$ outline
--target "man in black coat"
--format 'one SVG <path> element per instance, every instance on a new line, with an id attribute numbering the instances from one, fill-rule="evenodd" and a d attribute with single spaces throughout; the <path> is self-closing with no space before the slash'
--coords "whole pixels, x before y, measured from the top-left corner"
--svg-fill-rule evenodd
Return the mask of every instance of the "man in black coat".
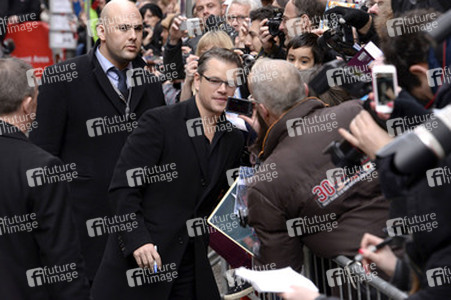
<path id="1" fill-rule="evenodd" d="M 28 87 L 26 73 L 31 67 L 22 61 L 15 59 L 0 59 L 0 167 L 3 173 L 0 179 L 0 288 L 2 299 L 20 299 L 45 300 L 54 299 L 85 300 L 89 299 L 89 284 L 84 272 L 84 263 L 82 257 L 70 206 L 67 200 L 68 190 L 66 180 L 74 173 L 65 171 L 60 160 L 31 143 L 25 135 L 37 125 L 34 119 L 36 108 L 37 88 Z M 56 169 L 59 175 L 55 177 L 49 173 L 55 174 Z"/>
<path id="2" fill-rule="evenodd" d="M 58 157 L 66 163 L 75 163 L 79 175 L 71 183 L 70 199 L 81 242 L 82 252 L 86 260 L 88 277 L 92 281 L 100 263 L 107 240 L 106 232 L 93 232 L 89 226 L 93 224 L 93 219 L 103 218 L 111 215 L 107 199 L 108 186 L 121 149 L 132 130 L 137 127 L 139 117 L 147 110 L 164 104 L 164 97 L 160 83 L 155 80 L 147 80 L 144 85 L 126 83 L 126 71 L 143 67 L 144 63 L 138 55 L 142 39 L 142 17 L 132 2 L 115 0 L 108 3 L 102 12 L 98 33 L 100 42 L 89 54 L 72 59 L 46 69 L 41 84 L 37 110 L 38 128 L 31 133 L 31 140 L 39 146 Z"/>
<path id="3" fill-rule="evenodd" d="M 115 170 L 110 189 L 110 195 L 117 216 L 135 215 L 138 224 L 133 230 L 109 237 L 105 254 L 93 285 L 92 294 L 96 300 L 129 299 L 214 300 L 220 298 L 207 256 L 208 236 L 205 231 L 204 218 L 210 214 L 219 201 L 222 194 L 227 189 L 226 170 L 239 166 L 239 159 L 243 145 L 243 135 L 225 119 L 224 111 L 228 97 L 233 95 L 236 87 L 228 85 L 226 74 L 241 65 L 240 58 L 230 50 L 214 48 L 200 57 L 198 71 L 195 75 L 196 97 L 173 106 L 148 111 L 141 119 L 139 126 L 126 142 Z M 154 275 L 155 261 L 160 270 Z"/>

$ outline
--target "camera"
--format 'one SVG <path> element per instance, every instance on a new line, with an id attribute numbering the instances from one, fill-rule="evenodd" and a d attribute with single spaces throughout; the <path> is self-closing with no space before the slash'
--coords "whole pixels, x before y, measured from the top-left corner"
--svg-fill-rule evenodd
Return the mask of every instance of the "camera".
<path id="1" fill-rule="evenodd" d="M 282 22 L 282 13 L 280 12 L 276 12 L 276 14 L 273 18 L 269 18 L 266 24 L 267 25 L 269 29 L 269 33 L 273 36 L 277 36 L 283 33 L 279 30 L 280 25 Z"/>
<path id="2" fill-rule="evenodd" d="M 451 139 L 448 138 L 451 134 L 451 104 L 435 113 L 436 119 L 427 121 L 413 130 L 398 137 L 392 142 L 381 149 L 375 154 L 379 157 L 387 157 L 393 155 L 393 166 L 399 173 L 408 175 L 423 172 L 427 169 L 437 164 L 437 162 L 443 159 L 451 153 Z M 435 121 L 435 126 L 427 126 L 432 125 Z"/>
<path id="3" fill-rule="evenodd" d="M 342 168 L 346 167 L 351 169 L 357 165 L 361 165 L 368 160 L 368 156 L 358 148 L 354 146 L 344 139 L 340 141 L 333 141 L 323 150 L 323 154 L 329 154 L 331 157 L 331 159 L 335 166 Z M 363 108 L 370 113 L 370 114 L 375 121 L 383 130 L 387 131 L 386 123 L 377 116 L 376 112 L 373 111 L 370 106 L 369 101 L 365 101 L 363 104 Z"/>
<path id="4" fill-rule="evenodd" d="M 256 57 L 250 54 L 243 54 L 241 58 L 242 58 L 243 64 L 244 69 L 249 73 L 256 60 Z"/>
<path id="5" fill-rule="evenodd" d="M 338 14 L 337 16 L 338 22 L 330 22 L 331 28 L 325 32 L 318 40 L 318 43 L 321 48 L 331 48 L 339 54 L 346 60 L 350 57 L 354 56 L 358 51 L 354 46 L 355 45 L 352 26 L 345 24 L 342 16 Z"/>

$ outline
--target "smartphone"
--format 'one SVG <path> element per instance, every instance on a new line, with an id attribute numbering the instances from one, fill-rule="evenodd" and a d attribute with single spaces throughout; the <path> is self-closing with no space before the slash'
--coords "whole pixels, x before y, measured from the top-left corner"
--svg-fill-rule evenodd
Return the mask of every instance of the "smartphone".
<path id="1" fill-rule="evenodd" d="M 203 34 L 201 26 L 201 19 L 199 18 L 190 18 L 186 20 L 186 29 L 188 32 L 189 39 L 190 38 L 192 38 L 196 36 L 201 35 Z"/>
<path id="2" fill-rule="evenodd" d="M 253 111 L 253 103 L 245 99 L 240 98 L 228 97 L 226 108 L 226 112 L 233 113 L 250 117 L 252 117 Z"/>
<path id="3" fill-rule="evenodd" d="M 376 105 L 376 111 L 380 113 L 391 113 L 393 109 L 393 105 L 389 107 L 388 103 L 392 103 L 396 98 L 398 94 L 397 91 L 397 75 L 395 66 L 391 65 L 376 65 L 372 70 L 372 75 L 373 89 Z"/>

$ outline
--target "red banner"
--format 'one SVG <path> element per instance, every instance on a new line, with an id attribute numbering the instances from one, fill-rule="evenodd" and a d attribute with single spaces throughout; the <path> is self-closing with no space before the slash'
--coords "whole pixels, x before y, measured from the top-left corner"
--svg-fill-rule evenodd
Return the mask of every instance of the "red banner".
<path id="1" fill-rule="evenodd" d="M 52 50 L 49 47 L 49 26 L 47 23 L 38 21 L 32 21 L 19 24 L 8 25 L 6 39 L 11 38 L 15 44 L 15 49 L 12 53 L 11 56 L 21 59 L 32 65 L 35 68 L 44 68 L 53 64 Z"/>

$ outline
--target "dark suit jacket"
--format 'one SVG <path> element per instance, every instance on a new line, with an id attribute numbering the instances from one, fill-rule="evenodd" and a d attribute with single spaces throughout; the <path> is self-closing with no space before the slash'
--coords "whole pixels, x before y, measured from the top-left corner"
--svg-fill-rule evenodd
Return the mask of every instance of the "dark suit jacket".
<path id="1" fill-rule="evenodd" d="M 38 127 L 31 132 L 30 139 L 40 147 L 58 157 L 65 163 L 76 163 L 79 177 L 72 182 L 70 198 L 74 209 L 75 220 L 79 231 L 83 254 L 86 261 L 89 279 L 93 279 L 102 257 L 107 238 L 106 234 L 90 237 L 87 230 L 86 221 L 90 219 L 108 216 L 110 212 L 107 195 L 108 188 L 117 159 L 130 131 L 121 131 L 125 125 L 118 129 L 117 124 L 122 122 L 114 122 L 114 117 L 124 117 L 125 111 L 125 104 L 116 93 L 94 54 L 94 47 L 90 53 L 61 63 L 46 71 L 42 84 L 39 91 L 37 114 Z M 136 114 L 135 121 L 147 110 L 165 104 L 164 97 L 160 83 L 149 83 L 140 86 L 136 86 L 132 89 L 131 104 L 131 113 Z M 70 66 L 74 66 L 78 76 L 71 81 L 58 82 L 55 78 L 54 72 L 65 70 L 73 71 Z M 102 128 L 98 127 L 99 122 L 93 122 L 92 119 L 105 117 L 114 123 Z M 145 64 L 140 57 L 133 61 L 133 68 L 141 67 Z"/>
<path id="2" fill-rule="evenodd" d="M 0 121 L 0 169 L 4 171 L 0 179 L 0 290 L 2 299 L 31 299 L 35 300 L 54 299 L 89 299 L 89 286 L 84 271 L 84 264 L 80 252 L 80 248 L 67 197 L 68 191 L 66 182 L 47 183 L 40 185 L 42 182 L 31 187 L 28 180 L 27 170 L 48 167 L 61 164 L 58 159 L 29 142 L 24 134 L 11 125 Z M 56 265 L 61 266 L 75 262 L 78 278 L 71 282 L 53 283 L 42 283 L 42 278 L 38 275 L 34 278 L 28 278 L 27 270 L 46 267 L 50 268 Z M 34 286 L 30 287 L 29 280 Z"/>
<path id="3" fill-rule="evenodd" d="M 189 132 L 195 127 L 188 121 L 200 117 L 194 98 L 169 107 L 148 111 L 141 119 L 140 125 L 128 139 L 123 149 L 114 174 L 110 189 L 110 195 L 115 207 L 117 215 L 136 213 L 139 224 L 138 228 L 130 232 L 121 232 L 118 237 L 110 236 L 102 263 L 93 285 L 92 292 L 95 300 L 112 299 L 167 299 L 174 281 L 165 280 L 139 285 L 140 275 L 130 279 L 134 287 L 129 287 L 125 271 L 138 267 L 132 254 L 139 247 L 148 243 L 156 244 L 164 266 L 172 264 L 178 269 L 190 239 L 186 222 L 191 219 L 209 215 L 218 203 L 221 195 L 227 189 L 226 171 L 237 166 L 244 141 L 241 133 L 228 122 L 221 122 L 224 129 L 227 125 L 230 130 L 216 131 L 212 144 L 208 143 L 204 135 L 190 137 Z M 195 260 L 196 300 L 207 300 L 220 299 L 207 256 L 208 233 L 194 238 Z M 178 177 L 170 181 L 162 181 L 140 186 L 130 187 L 126 174 L 129 169 L 168 165 L 173 163 Z"/>

